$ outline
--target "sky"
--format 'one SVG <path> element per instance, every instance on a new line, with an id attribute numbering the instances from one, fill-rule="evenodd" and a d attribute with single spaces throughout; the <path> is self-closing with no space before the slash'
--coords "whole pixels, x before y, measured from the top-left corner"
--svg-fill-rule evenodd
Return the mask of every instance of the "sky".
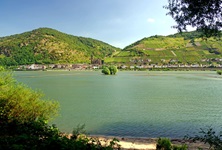
<path id="1" fill-rule="evenodd" d="M 102 41 L 117 47 L 122 48 L 135 42 L 145 37 L 156 35 L 167 35 L 177 33 L 177 30 L 171 27 L 176 24 L 172 18 L 166 15 L 167 10 L 162 7 L 168 4 L 168 0 L 0 0 L 0 37 L 7 36 L 33 30 L 42 27 L 52 28 L 65 33 L 77 36 L 88 37 Z"/>

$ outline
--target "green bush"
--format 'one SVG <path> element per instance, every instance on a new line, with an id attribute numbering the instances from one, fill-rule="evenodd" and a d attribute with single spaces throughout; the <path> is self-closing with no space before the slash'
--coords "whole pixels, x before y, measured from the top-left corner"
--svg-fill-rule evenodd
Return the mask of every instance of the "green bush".
<path id="1" fill-rule="evenodd" d="M 102 72 L 103 74 L 108 75 L 115 75 L 118 71 L 117 67 L 115 66 L 110 66 L 108 67 L 103 67 Z"/>
<path id="2" fill-rule="evenodd" d="M 109 68 L 105 67 L 102 69 L 102 73 L 106 75 L 110 75 L 110 71 Z"/>
<path id="3" fill-rule="evenodd" d="M 187 145 L 173 145 L 172 148 L 174 150 L 187 150 L 188 149 Z"/>
<path id="4" fill-rule="evenodd" d="M 35 121 L 42 120 L 46 121 L 51 118 L 57 114 L 58 107 L 58 103 L 54 101 L 45 100 L 42 98 L 44 94 L 32 90 L 26 86 L 22 84 L 18 83 L 12 78 L 12 74 L 8 72 L 2 71 L 0 71 L 0 114 L 1 114 L 0 118 L 2 119 L 0 122 L 0 127 L 2 123 L 8 123 L 16 121 L 16 122 L 21 123 L 25 123 Z"/>
<path id="5" fill-rule="evenodd" d="M 167 138 L 159 138 L 157 142 L 156 149 L 157 150 L 171 150 L 172 145 L 171 147 L 171 141 Z"/>
<path id="6" fill-rule="evenodd" d="M 7 133 L 9 134 L 5 135 L 0 135 L 0 149 L 9 150 L 51 150 L 49 149 L 63 150 L 111 150 L 119 147 L 117 143 L 118 142 L 116 139 L 112 140 L 109 144 L 105 145 L 102 145 L 102 144 L 99 140 L 91 138 L 87 138 L 86 136 L 78 136 L 76 139 L 76 135 L 72 135 L 69 139 L 68 135 L 61 133 L 56 126 L 50 126 L 46 124 L 46 123 L 42 121 L 37 121 L 39 122 L 32 122 L 21 124 L 15 122 L 13 123 L 8 124 L 8 128 L 14 130 Z"/>
<path id="7" fill-rule="evenodd" d="M 222 75 L 222 70 L 217 70 L 217 74 Z"/>
<path id="8" fill-rule="evenodd" d="M 187 145 L 172 145 L 171 141 L 169 140 L 171 139 L 165 138 L 159 138 L 157 142 L 156 149 L 157 150 L 187 150 Z"/>
<path id="9" fill-rule="evenodd" d="M 110 74 L 115 75 L 118 71 L 117 67 L 115 66 L 111 66 L 109 67 L 110 73 Z"/>
<path id="10" fill-rule="evenodd" d="M 51 149 L 60 150 L 97 150 L 95 149 L 104 150 L 111 150 L 118 147 L 117 141 L 115 139 L 108 144 L 103 146 L 100 141 L 84 136 L 79 137 L 83 130 L 84 126 L 77 127 L 77 129 L 73 131 L 73 135 L 70 137 L 66 134 L 62 133 L 55 125 L 48 125 L 47 123 L 50 118 L 56 114 L 58 107 L 58 103 L 51 101 L 46 101 L 42 99 L 42 94 L 38 92 L 32 90 L 24 85 L 18 83 L 12 78 L 12 74 L 8 72 L 5 72 L 3 67 L 0 67 L 0 87 L 0 149 L 9 150 L 47 150 Z"/>

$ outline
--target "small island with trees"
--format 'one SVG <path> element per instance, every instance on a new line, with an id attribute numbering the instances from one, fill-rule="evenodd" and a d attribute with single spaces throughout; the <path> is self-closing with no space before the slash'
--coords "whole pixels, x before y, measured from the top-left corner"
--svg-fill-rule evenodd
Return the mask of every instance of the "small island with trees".
<path id="1" fill-rule="evenodd" d="M 108 75 L 115 75 L 118 71 L 117 67 L 112 65 L 112 66 L 107 67 L 103 67 L 102 72 L 103 74 Z"/>

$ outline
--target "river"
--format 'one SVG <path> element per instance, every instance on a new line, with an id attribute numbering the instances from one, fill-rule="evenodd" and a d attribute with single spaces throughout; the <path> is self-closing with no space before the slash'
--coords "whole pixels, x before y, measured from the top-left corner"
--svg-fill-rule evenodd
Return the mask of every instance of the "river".
<path id="1" fill-rule="evenodd" d="M 99 71 L 26 71 L 22 72 L 14 72 L 15 77 L 18 81 L 26 84 L 33 89 L 38 89 L 42 91 L 47 99 L 53 99 L 59 101 L 60 105 L 60 115 L 52 121 L 63 131 L 71 133 L 73 129 L 79 124 L 85 124 L 87 132 L 94 135 L 121 136 L 142 137 L 162 137 L 181 138 L 187 134 L 192 135 L 198 132 L 199 128 L 204 128 L 210 126 L 220 131 L 222 123 L 222 77 L 218 75 L 213 71 L 198 72 L 192 71 L 173 71 L 165 72 L 159 71 L 155 72 L 149 71 L 137 72 L 129 71 L 118 72 L 117 75 L 111 76 L 102 75 Z"/>

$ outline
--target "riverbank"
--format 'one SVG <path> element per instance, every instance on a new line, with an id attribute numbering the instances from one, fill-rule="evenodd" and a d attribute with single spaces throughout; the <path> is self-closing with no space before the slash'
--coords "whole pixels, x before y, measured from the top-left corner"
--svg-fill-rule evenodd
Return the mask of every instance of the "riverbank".
<path id="1" fill-rule="evenodd" d="M 222 67 L 184 67 L 182 68 L 176 67 L 172 68 L 143 68 L 127 69 L 122 69 L 120 68 L 117 70 L 122 71 L 213 71 L 222 70 Z M 60 68 L 52 69 L 30 69 L 24 68 L 26 69 L 17 68 L 15 69 L 11 69 L 14 71 L 101 71 L 102 69 L 73 69 Z"/>
<path id="2" fill-rule="evenodd" d="M 91 138 L 95 138 L 97 139 L 103 144 L 109 143 L 111 140 L 115 138 L 116 139 L 120 142 L 117 143 L 119 144 L 121 149 L 126 150 L 155 150 L 158 138 L 146 138 L 122 137 L 103 136 L 98 136 L 94 135 L 95 136 L 90 136 Z M 209 147 L 208 145 L 201 142 L 194 142 L 186 140 L 180 139 L 171 139 L 172 144 L 175 145 L 182 145 L 184 144 L 188 146 L 188 150 L 196 150 L 202 148 L 200 149 L 205 150 L 209 149 Z"/>

